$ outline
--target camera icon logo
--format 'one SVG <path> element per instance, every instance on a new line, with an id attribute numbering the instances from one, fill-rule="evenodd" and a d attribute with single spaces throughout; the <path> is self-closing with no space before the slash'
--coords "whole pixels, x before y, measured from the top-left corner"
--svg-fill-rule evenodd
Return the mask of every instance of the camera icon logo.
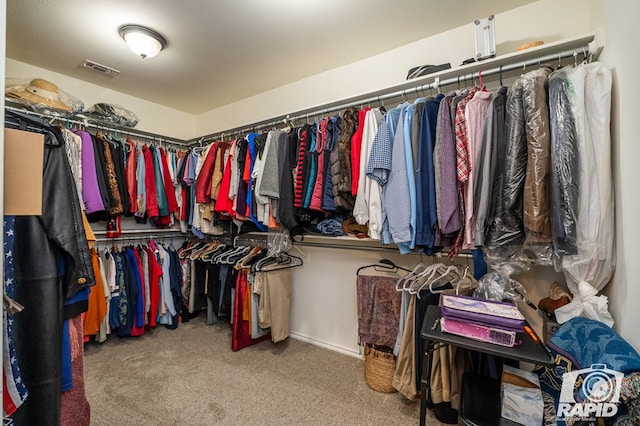
<path id="1" fill-rule="evenodd" d="M 574 371 L 563 374 L 563 380 L 557 413 L 559 418 L 568 417 L 577 417 L 583 420 L 591 420 L 597 417 L 613 417 L 617 412 L 623 376 L 623 373 L 608 368 L 606 364 L 593 364 L 588 368 Z"/>

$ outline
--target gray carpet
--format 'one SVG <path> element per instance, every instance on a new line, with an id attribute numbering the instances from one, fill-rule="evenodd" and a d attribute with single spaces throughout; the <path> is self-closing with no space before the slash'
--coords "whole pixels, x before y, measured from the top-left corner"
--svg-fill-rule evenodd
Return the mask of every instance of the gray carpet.
<path id="1" fill-rule="evenodd" d="M 230 348 L 231 329 L 227 324 L 206 325 L 203 318 L 197 318 L 173 331 L 161 327 L 141 337 L 123 339 L 113 336 L 104 344 L 90 343 L 85 347 L 85 376 L 87 396 L 91 405 L 92 425 L 412 425 L 419 422 L 419 402 L 409 402 L 398 394 L 384 394 L 371 390 L 364 381 L 364 361 L 293 339 L 275 345 L 269 340 L 233 353 Z M 427 424 L 441 425 L 429 415 Z"/>

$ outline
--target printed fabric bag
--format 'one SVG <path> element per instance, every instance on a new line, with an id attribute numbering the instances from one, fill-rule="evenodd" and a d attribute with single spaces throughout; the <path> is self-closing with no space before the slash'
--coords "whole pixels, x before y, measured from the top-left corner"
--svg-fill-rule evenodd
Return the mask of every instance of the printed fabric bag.
<path id="1" fill-rule="evenodd" d="M 517 307 L 511 303 L 480 299 L 464 296 L 443 294 L 441 297 L 441 310 L 443 318 L 479 325 L 487 327 L 517 332 L 524 331 L 525 319 Z"/>

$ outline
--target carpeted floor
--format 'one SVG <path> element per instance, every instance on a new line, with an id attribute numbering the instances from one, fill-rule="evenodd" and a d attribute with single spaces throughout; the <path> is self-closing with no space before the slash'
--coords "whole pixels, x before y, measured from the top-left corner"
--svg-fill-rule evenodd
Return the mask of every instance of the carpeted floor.
<path id="1" fill-rule="evenodd" d="M 231 329 L 227 324 L 207 325 L 201 317 L 180 325 L 176 331 L 159 328 L 141 337 L 121 339 L 113 336 L 104 344 L 90 343 L 85 346 L 85 376 L 87 396 L 91 405 L 91 425 L 413 425 L 419 422 L 419 403 L 408 401 L 398 394 L 384 394 L 371 390 L 364 381 L 364 361 L 293 339 L 275 345 L 269 340 L 233 353 L 230 348 Z M 430 414 L 426 424 L 441 425 Z"/>

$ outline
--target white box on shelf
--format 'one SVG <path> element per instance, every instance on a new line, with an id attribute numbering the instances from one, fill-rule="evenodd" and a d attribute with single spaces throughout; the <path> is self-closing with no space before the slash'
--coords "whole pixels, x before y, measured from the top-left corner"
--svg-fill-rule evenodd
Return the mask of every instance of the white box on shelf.
<path id="1" fill-rule="evenodd" d="M 533 426 L 542 425 L 543 417 L 544 405 L 538 376 L 534 373 L 505 365 L 503 368 L 501 398 L 502 404 L 501 417 L 526 426 Z"/>

